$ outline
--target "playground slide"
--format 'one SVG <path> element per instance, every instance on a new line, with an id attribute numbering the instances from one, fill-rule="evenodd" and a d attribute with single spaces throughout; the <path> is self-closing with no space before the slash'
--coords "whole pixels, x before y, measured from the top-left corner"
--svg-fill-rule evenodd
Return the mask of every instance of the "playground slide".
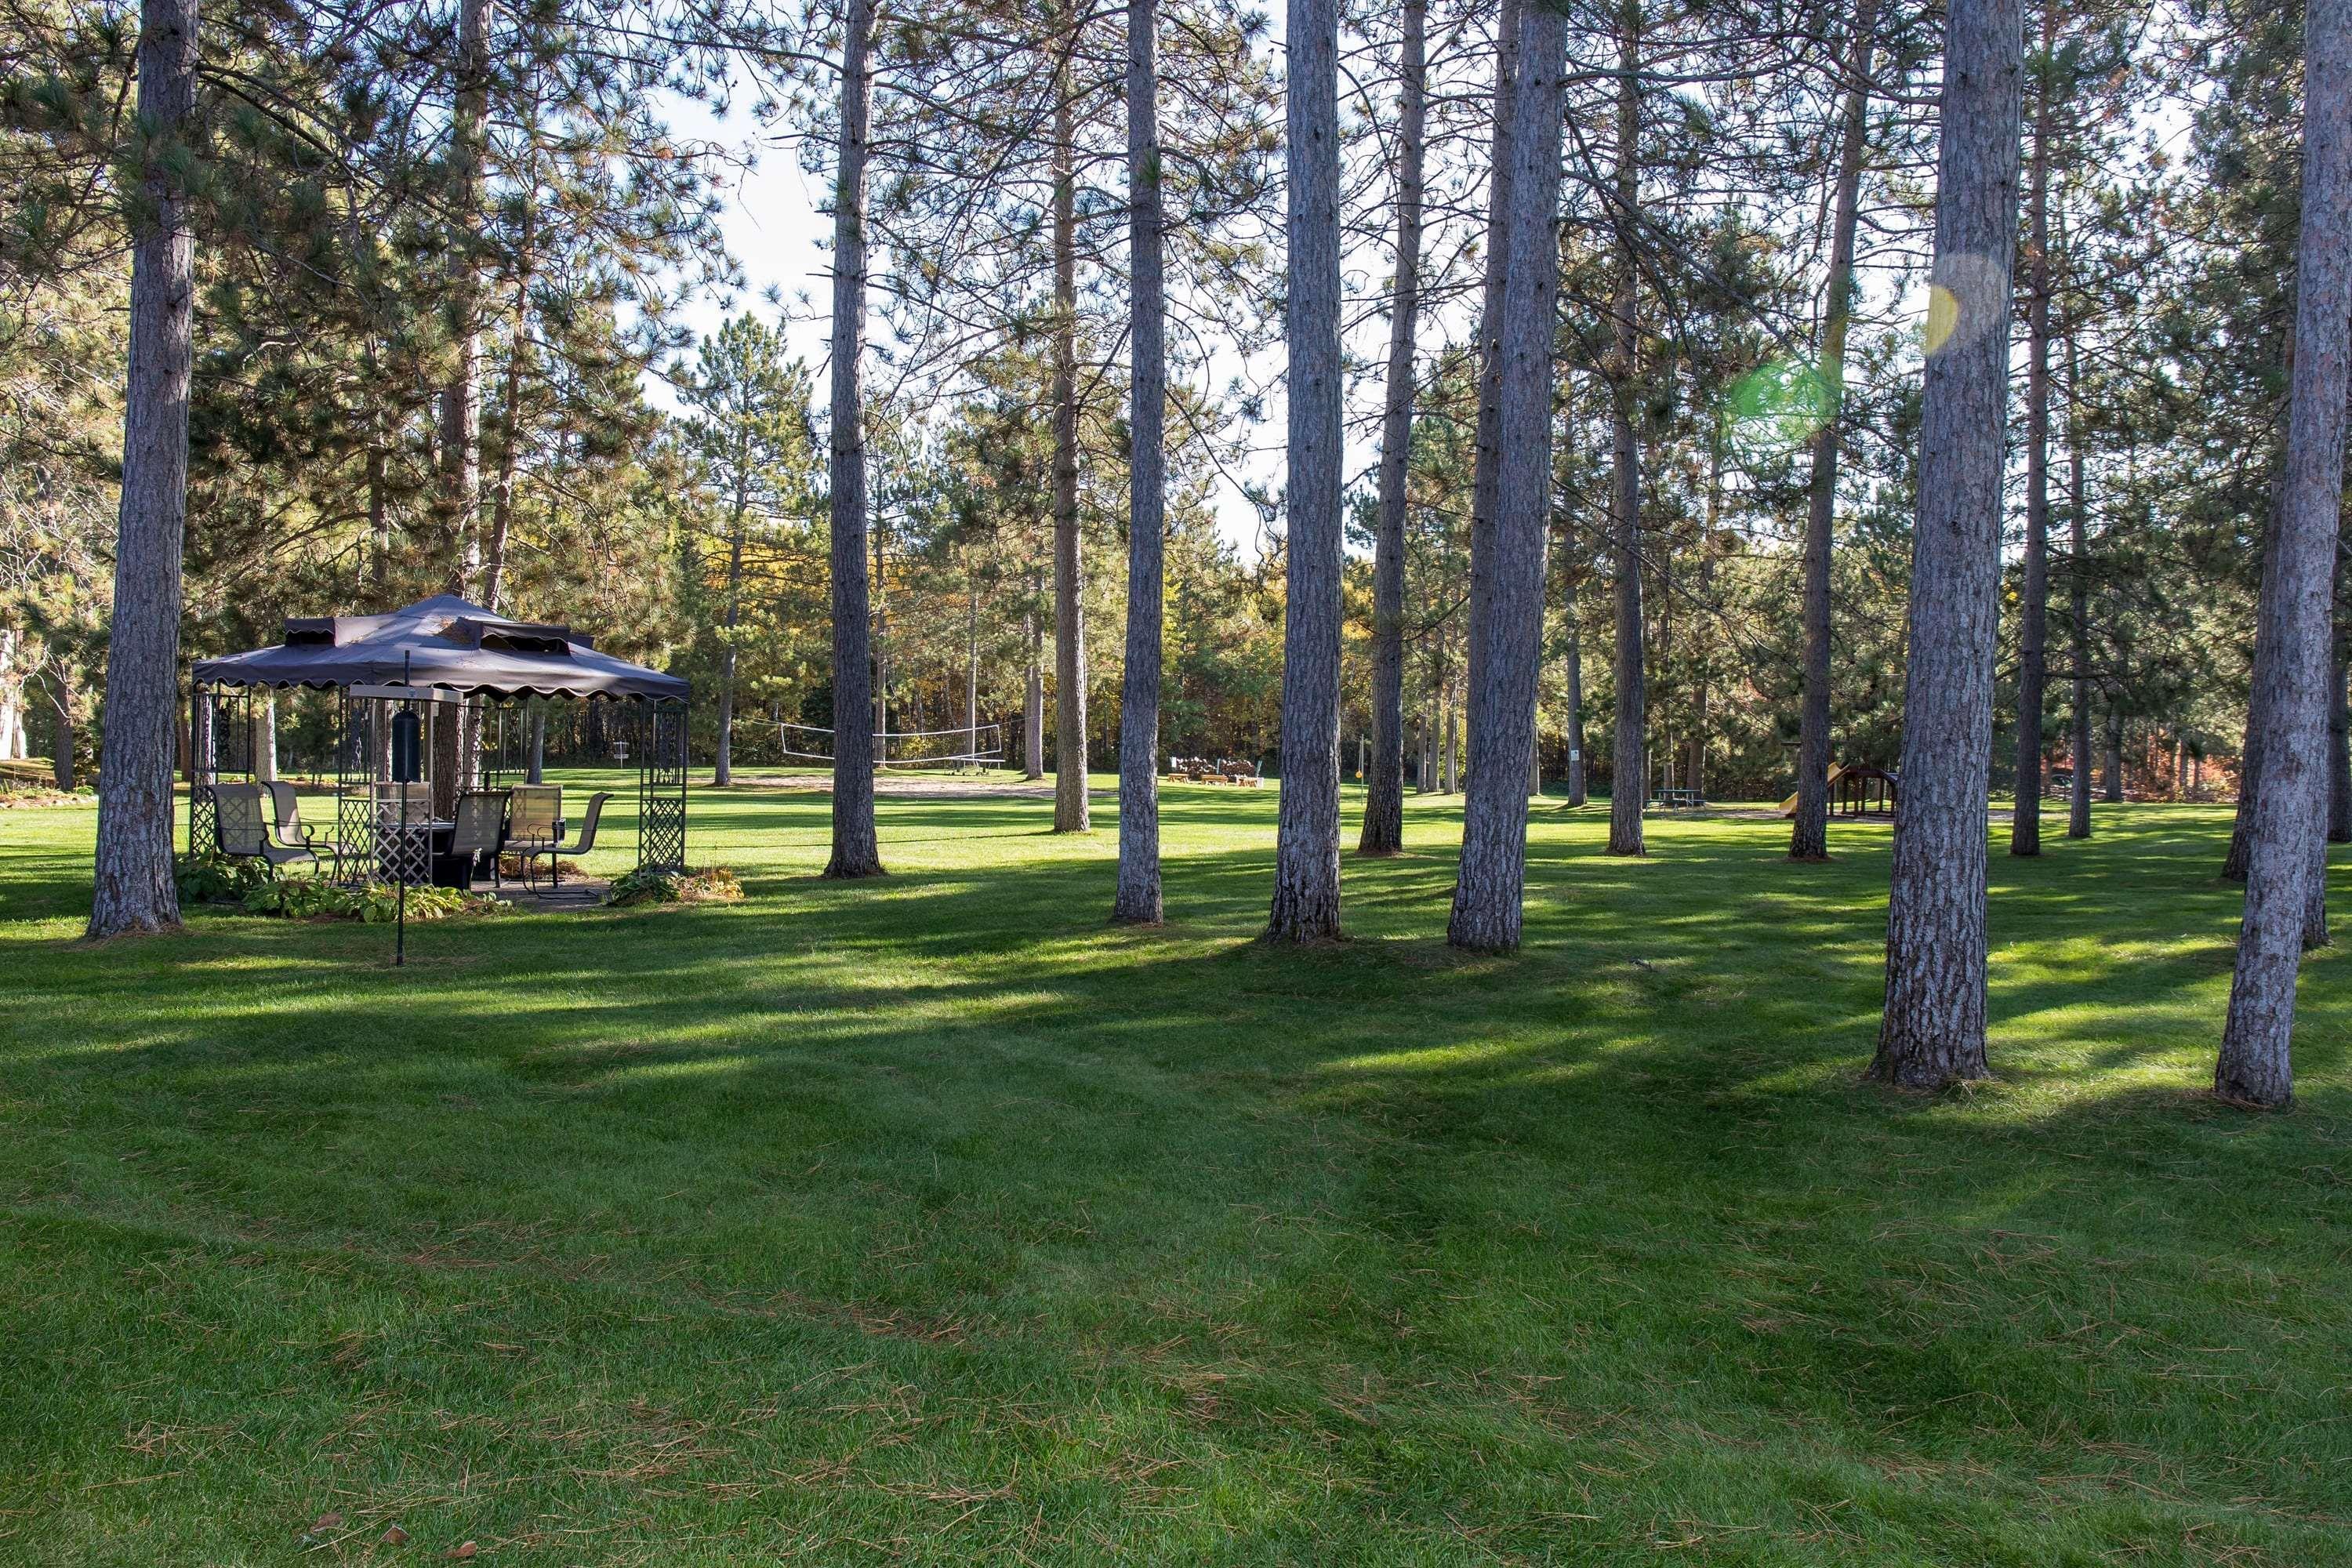
<path id="1" fill-rule="evenodd" d="M 1785 818 L 1794 818 L 1799 796 L 1793 793 L 1781 803 L 1778 815 Z M 1827 777 L 1827 784 L 1833 787 L 1844 770 L 1842 766 L 1832 768 Z"/>

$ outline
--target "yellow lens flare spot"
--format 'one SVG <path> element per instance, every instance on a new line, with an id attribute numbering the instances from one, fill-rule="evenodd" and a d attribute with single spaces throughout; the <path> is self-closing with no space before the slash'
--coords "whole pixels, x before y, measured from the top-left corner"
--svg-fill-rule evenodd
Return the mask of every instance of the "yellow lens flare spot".
<path id="1" fill-rule="evenodd" d="M 1924 348 L 1928 354 L 1935 354 L 1950 341 L 1959 324 L 1961 312 L 1960 301 L 1955 292 L 1940 283 L 1930 286 L 1928 307 L 1924 333 Z"/>

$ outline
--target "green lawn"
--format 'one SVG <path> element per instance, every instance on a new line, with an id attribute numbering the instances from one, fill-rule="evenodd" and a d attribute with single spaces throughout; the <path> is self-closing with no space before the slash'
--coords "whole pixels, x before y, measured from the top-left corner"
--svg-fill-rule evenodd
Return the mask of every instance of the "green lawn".
<path id="1" fill-rule="evenodd" d="M 433 1562 L 465 1542 L 510 1563 L 2352 1563 L 2352 967 L 2339 952 L 2307 966 L 2294 1111 L 2250 1117 L 2203 1099 L 2227 988 L 2236 891 L 2214 879 L 2229 820 L 2218 808 L 2102 807 L 2097 840 L 1993 866 L 1995 1084 L 1931 1102 L 1862 1087 L 1880 979 L 1887 830 L 1841 827 L 1834 865 L 1790 867 L 1779 822 L 1654 822 L 1648 861 L 1606 858 L 1601 815 L 1538 814 L 1525 952 L 1471 961 L 1442 945 L 1459 808 L 1409 802 L 1410 857 L 1347 866 L 1348 944 L 1300 954 L 1255 945 L 1269 894 L 1275 795 L 1181 785 L 1166 791 L 1170 928 L 1108 929 L 1116 808 L 1098 799 L 1093 837 L 1054 838 L 1044 800 L 884 801 L 886 883 L 827 886 L 824 797 L 755 790 L 697 795 L 694 858 L 731 863 L 751 892 L 740 906 L 525 917 L 411 928 L 409 968 L 390 969 L 388 930 L 198 914 L 185 938 L 79 948 L 93 814 L 75 806 L 0 811 L 0 1562 L 152 1565 L 293 1562 L 318 1516 L 317 1559 Z M 635 824 L 624 814 L 594 866 L 627 864 Z"/>

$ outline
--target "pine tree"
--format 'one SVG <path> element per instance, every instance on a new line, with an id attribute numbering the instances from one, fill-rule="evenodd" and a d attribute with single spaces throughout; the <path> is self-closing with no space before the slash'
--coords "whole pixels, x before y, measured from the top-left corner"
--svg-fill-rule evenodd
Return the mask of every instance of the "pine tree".
<path id="1" fill-rule="evenodd" d="M 1342 434 L 1339 325 L 1339 159 L 1337 93 L 1338 0 L 1288 0 L 1286 42 L 1288 460 L 1286 618 L 1281 729 L 1281 765 L 1276 878 L 1268 936 L 1280 942 L 1303 943 L 1336 940 L 1340 932 L 1338 745 L 1340 621 Z"/>
<path id="2" fill-rule="evenodd" d="M 1157 0 L 1129 0 L 1127 23 L 1132 388 L 1129 424 L 1129 547 L 1127 639 L 1121 712 L 1119 868 L 1112 918 L 1125 923 L 1158 923 L 1162 915 L 1157 788 L 1161 671 L 1164 510 L 1165 315 L 1157 113 L 1156 46 Z"/>
<path id="3" fill-rule="evenodd" d="M 1807 521 L 1803 537 L 1803 689 L 1795 808 L 1790 854 L 1793 860 L 1818 860 L 1828 857 L 1829 771 L 1832 764 L 1832 709 L 1833 610 L 1832 566 L 1840 452 L 1846 425 L 1846 348 L 1853 308 L 1856 236 L 1878 23 L 1876 0 L 1858 0 L 1848 41 L 1833 206 L 1832 246 L 1821 336 L 1820 372 L 1825 390 L 1825 416 L 1811 443 Z"/>
<path id="4" fill-rule="evenodd" d="M 178 910 L 173 867 L 172 769 L 178 680 L 194 278 L 185 132 L 194 110 L 198 16 L 194 0 L 148 0 L 142 12 L 138 56 L 137 185 L 130 223 L 133 244 L 129 365 L 124 407 L 123 472 L 107 672 L 93 906 L 88 930 L 93 938 L 177 928 Z"/>
<path id="5" fill-rule="evenodd" d="M 733 725 L 737 705 L 739 658 L 744 620 L 746 557 L 755 521 L 786 514 L 800 505 L 810 447 L 806 416 L 810 389 L 805 367 L 786 358 L 782 332 L 749 314 L 730 317 L 701 347 L 698 368 L 678 385 L 689 416 L 688 437 L 723 495 L 724 587 L 718 622 L 719 650 L 713 786 L 732 783 Z"/>
<path id="6" fill-rule="evenodd" d="M 1914 536 L 1901 775 L 1888 927 L 1885 1012 L 1871 1076 L 1905 1089 L 1929 1089 L 1985 1075 L 1986 870 L 1990 750 L 2023 67 L 2020 0 L 1990 0 L 1979 6 L 1953 8 L 1948 25 L 1939 151 L 1932 318 L 1920 434 L 1917 521 Z"/>
<path id="7" fill-rule="evenodd" d="M 2266 562 L 2256 654 L 2254 710 L 2263 748 L 2260 793 L 2254 804 L 2245 912 L 2215 1082 L 2215 1093 L 2231 1102 L 2267 1108 L 2285 1106 L 2293 1098 L 2292 1043 L 2297 973 L 2310 921 L 2314 878 L 2325 874 L 2324 820 L 2328 785 L 2326 737 L 2335 563 L 2344 483 L 2346 401 L 2352 359 L 2352 6 L 2344 0 L 2308 0 L 2305 16 L 2304 130 L 2293 366 L 2285 452 L 2275 528 Z"/>
<path id="8" fill-rule="evenodd" d="M 1510 132 L 1496 140 L 1512 160 L 1503 227 L 1503 286 L 1494 353 L 1498 359 L 1495 516 L 1474 535 L 1472 565 L 1470 763 L 1461 865 L 1448 931 L 1450 943 L 1475 951 L 1506 951 L 1517 946 L 1522 923 L 1528 779 L 1540 657 L 1546 544 L 1550 515 L 1553 337 L 1559 281 L 1558 208 L 1564 98 L 1565 20 L 1560 9 L 1538 3 L 1522 9 L 1510 53 L 1515 77 Z"/>
<path id="9" fill-rule="evenodd" d="M 1381 439 L 1375 555 L 1371 746 L 1359 854 L 1379 856 L 1398 853 L 1402 846 L 1403 731 L 1403 598 L 1408 468 L 1414 403 L 1416 335 L 1419 324 L 1423 210 L 1425 190 L 1427 68 L 1426 46 L 1427 0 L 1405 0 L 1402 11 L 1396 232 Z"/>
<path id="10" fill-rule="evenodd" d="M 876 827 L 873 754 L 859 734 L 873 700 L 868 594 L 865 400 L 862 384 L 866 304 L 866 170 L 870 109 L 869 46 L 874 19 L 871 0 L 847 0 L 843 22 L 837 159 L 835 170 L 829 467 L 833 626 L 834 765 L 832 852 L 824 874 L 831 879 L 860 879 L 882 874 Z"/>

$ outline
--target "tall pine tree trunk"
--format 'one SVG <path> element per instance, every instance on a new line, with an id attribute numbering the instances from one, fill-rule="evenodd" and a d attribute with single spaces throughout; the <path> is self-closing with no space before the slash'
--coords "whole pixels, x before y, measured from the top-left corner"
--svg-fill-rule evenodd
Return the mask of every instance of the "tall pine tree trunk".
<path id="1" fill-rule="evenodd" d="M 714 788 L 732 784 L 731 744 L 735 709 L 739 651 L 736 634 L 740 626 L 749 503 L 749 454 L 740 454 L 734 503 L 729 529 L 729 557 L 720 660 L 716 751 L 712 781 Z"/>
<path id="2" fill-rule="evenodd" d="M 2023 70 L 2021 0 L 1981 0 L 1948 12 L 1940 125 L 1932 306 L 1921 423 L 1918 500 L 1909 605 L 1903 741 L 1887 940 L 1885 1013 L 1871 1075 L 1902 1088 L 1930 1089 L 1986 1075 L 1986 868 L 1993 689 Z"/>
<path id="3" fill-rule="evenodd" d="M 1130 513 L 1127 632 L 1120 719 L 1119 858 L 1113 920 L 1156 925 L 1162 914 L 1157 772 L 1163 629 L 1165 323 L 1160 152 L 1156 111 L 1156 0 L 1129 0 L 1127 71 L 1131 307 Z"/>
<path id="4" fill-rule="evenodd" d="M 480 274 L 474 249 L 480 243 L 485 196 L 491 0 L 460 0 L 450 153 L 456 184 L 451 298 L 455 317 L 456 364 L 440 397 L 440 454 L 447 591 L 463 598 L 474 593 L 480 562 Z"/>
<path id="5" fill-rule="evenodd" d="M 177 928 L 179 919 L 174 881 L 172 769 L 177 705 L 192 350 L 194 242 L 181 180 L 183 127 L 193 110 L 198 14 L 194 0 L 145 0 L 137 52 L 141 208 L 134 231 L 121 498 L 100 757 L 93 902 L 88 934 L 94 938 Z"/>
<path id="6" fill-rule="evenodd" d="M 1362 855 L 1391 855 L 1402 849 L 1403 609 L 1405 536 L 1411 432 L 1415 398 L 1414 349 L 1418 322 L 1425 148 L 1427 0 L 1404 0 L 1402 12 L 1396 246 L 1383 411 L 1375 552 L 1370 762 L 1366 775 L 1365 814 L 1358 847 Z"/>
<path id="7" fill-rule="evenodd" d="M 2329 801 L 2326 842 L 2352 844 L 2352 691 L 2347 691 L 2347 682 L 2352 680 L 2352 552 L 2339 537 L 2335 572 L 2334 611 L 2336 617 L 2332 667 L 2328 689 L 2328 726 Z"/>
<path id="8" fill-rule="evenodd" d="M 2070 559 L 2068 570 L 2073 665 L 2070 809 L 2068 837 L 2087 840 L 2092 835 L 2090 759 L 2091 742 L 2091 702 L 2086 479 L 2079 394 L 2080 383 L 2079 345 L 2071 322 L 2066 332 L 2068 375 L 2068 518 Z"/>
<path id="9" fill-rule="evenodd" d="M 2111 689 L 2107 695 L 2101 763 L 2102 799 L 2108 804 L 2121 804 L 2124 798 L 2122 748 L 2123 742 L 2123 719 L 2118 693 Z"/>
<path id="10" fill-rule="evenodd" d="M 52 708 L 55 731 L 51 758 L 52 780 L 58 791 L 70 793 L 78 787 L 77 763 L 79 715 L 76 696 L 64 664 L 53 665 L 46 684 Z"/>
<path id="11" fill-rule="evenodd" d="M 1588 804 L 1588 778 L 1585 754 L 1584 695 L 1581 673 L 1580 628 L 1575 614 L 1575 595 L 1572 587 L 1566 598 L 1566 627 L 1567 742 L 1569 751 L 1568 806 L 1580 808 Z"/>
<path id="12" fill-rule="evenodd" d="M 1640 450 L 1636 423 L 1642 400 L 1639 321 L 1639 155 L 1641 16 L 1638 0 L 1628 0 L 1620 17 L 1620 57 L 1616 100 L 1613 216 L 1618 280 L 1612 310 L 1614 331 L 1612 397 L 1616 710 L 1612 752 L 1612 810 L 1608 853 L 1634 856 L 1646 853 L 1643 816 L 1648 784 L 1645 742 L 1646 697 L 1643 601 Z"/>
<path id="13" fill-rule="evenodd" d="M 2294 354 L 2281 500 L 2258 621 L 2254 710 L 2264 717 L 2260 792 L 2254 803 L 2244 915 L 2215 1083 L 2217 1096 L 2260 1108 L 2284 1106 L 2294 1094 L 2291 1050 L 2297 973 L 2315 899 L 2311 880 L 2324 870 L 2323 821 L 2327 797 L 2326 719 L 2335 557 L 2342 506 L 2347 363 L 2352 357 L 2352 0 L 2310 0 L 2305 12 L 2305 114 Z"/>
<path id="14" fill-rule="evenodd" d="M 481 604 L 495 614 L 503 614 L 507 560 L 523 425 L 521 407 L 525 373 L 530 359 L 529 308 L 537 208 L 525 205 L 513 291 L 509 306 L 509 335 L 498 429 L 498 471 L 491 498 L 491 527 L 482 565 L 483 585 Z"/>
<path id="15" fill-rule="evenodd" d="M 873 678 L 869 745 L 874 762 L 879 768 L 887 763 L 890 706 L 890 643 L 887 562 L 887 523 L 876 522 L 871 531 L 873 543 L 869 607 L 871 631 Z"/>
<path id="16" fill-rule="evenodd" d="M 1815 861 L 1828 858 L 1829 772 L 1832 763 L 1832 559 L 1836 492 L 1843 418 L 1844 361 L 1853 308 L 1855 245 L 1877 18 L 1876 0 L 1859 0 L 1853 18 L 1842 118 L 1840 161 L 1834 195 L 1831 256 L 1823 317 L 1821 372 L 1828 388 L 1828 416 L 1811 441 L 1808 516 L 1803 544 L 1802 616 L 1805 642 L 1796 805 L 1790 851 L 1791 859 Z"/>
<path id="17" fill-rule="evenodd" d="M 1529 770 L 1534 743 L 1551 489 L 1552 341 L 1557 313 L 1559 248 L 1558 217 L 1566 33 L 1563 9 L 1541 4 L 1522 10 L 1515 40 L 1514 121 L 1504 143 L 1512 161 L 1504 227 L 1505 270 L 1496 351 L 1500 361 L 1495 512 L 1484 530 L 1474 529 L 1471 592 L 1470 752 L 1462 855 L 1448 930 L 1449 943 L 1474 951 L 1507 951 L 1518 945 L 1522 926 Z"/>
<path id="18" fill-rule="evenodd" d="M 0 761 L 16 760 L 29 754 L 26 738 L 27 679 L 18 668 L 22 637 L 16 629 L 0 628 Z"/>
<path id="19" fill-rule="evenodd" d="M 1339 156 L 1337 104 L 1339 0 L 1288 0 L 1286 37 L 1287 376 L 1286 597 L 1280 738 L 1281 770 L 1276 874 L 1267 936 L 1295 944 L 1336 940 L 1340 932 L 1339 784 L 1337 762 L 1341 618 L 1343 428 L 1339 315 Z"/>
<path id="20" fill-rule="evenodd" d="M 1087 784 L 1087 676 L 1078 486 L 1078 426 L 1076 348 L 1075 108 L 1067 83 L 1060 87 L 1054 112 L 1052 235 L 1055 311 L 1052 347 L 1052 499 L 1055 542 L 1055 833 L 1086 832 L 1091 827 Z"/>
<path id="21" fill-rule="evenodd" d="M 870 104 L 868 49 L 873 21 L 872 0 L 846 0 L 834 217 L 829 481 L 835 750 L 831 856 L 824 873 L 828 878 L 851 879 L 882 875 L 876 828 L 873 754 L 856 730 L 866 722 L 873 700 L 866 544 L 868 520 L 863 414 L 862 362 L 866 306 L 865 198 Z"/>
<path id="22" fill-rule="evenodd" d="M 1043 664 L 1043 629 L 1034 607 L 1025 619 L 1029 647 L 1024 692 L 1024 770 L 1026 780 L 1036 781 L 1045 778 L 1045 710 Z M 1033 584 L 1033 598 L 1036 596 L 1037 584 Z"/>
<path id="23" fill-rule="evenodd" d="M 2042 783 L 2042 731 L 2047 669 L 2050 405 L 2050 313 L 2053 273 L 2050 256 L 2049 188 L 2054 121 L 2056 0 L 2041 0 L 2042 80 L 2037 92 L 2029 194 L 2029 255 L 2026 523 L 2021 617 L 2014 795 L 2010 849 L 2013 857 L 2040 855 Z"/>
<path id="24" fill-rule="evenodd" d="M 1486 240 L 1486 249 L 1478 330 L 1478 394 L 1475 418 L 1471 530 L 1473 559 L 1478 554 L 1475 541 L 1492 529 L 1500 486 L 1499 427 L 1502 366 L 1502 300 L 1507 268 L 1506 235 L 1510 209 L 1510 181 L 1516 168 L 1508 142 L 1516 123 L 1517 37 L 1523 7 L 1519 0 L 1504 0 L 1497 12 L 1495 44 L 1496 62 Z M 1478 626 L 1474 616 L 1466 631 L 1466 658 L 1470 669 L 1481 668 Z M 1450 761 L 1441 768 L 1441 774 L 1450 773 Z"/>
<path id="25" fill-rule="evenodd" d="M 380 425 L 372 425 L 370 441 L 365 458 L 366 505 L 371 542 L 368 584 L 379 611 L 394 607 L 391 593 L 392 562 L 392 533 L 389 511 L 386 457 L 382 444 L 385 437 Z"/>

